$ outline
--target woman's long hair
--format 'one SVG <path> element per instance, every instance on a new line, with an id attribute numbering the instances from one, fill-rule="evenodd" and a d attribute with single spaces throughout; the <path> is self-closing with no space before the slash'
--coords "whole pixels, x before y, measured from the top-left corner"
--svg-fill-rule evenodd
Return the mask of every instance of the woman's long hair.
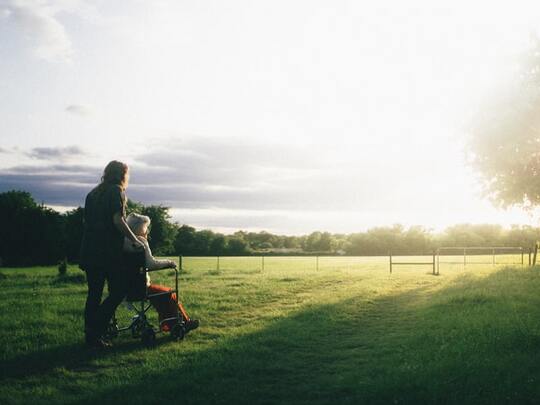
<path id="1" fill-rule="evenodd" d="M 109 162 L 105 168 L 103 174 L 101 178 L 101 182 L 96 189 L 102 189 L 106 185 L 120 185 L 125 191 L 126 185 L 126 175 L 128 171 L 128 167 L 125 163 L 118 161 L 114 160 Z"/>

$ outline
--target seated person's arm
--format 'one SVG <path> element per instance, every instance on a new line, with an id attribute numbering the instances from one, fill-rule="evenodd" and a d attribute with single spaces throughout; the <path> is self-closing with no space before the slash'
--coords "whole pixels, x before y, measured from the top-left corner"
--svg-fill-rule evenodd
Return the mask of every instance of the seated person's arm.
<path id="1" fill-rule="evenodd" d="M 146 258 L 146 267 L 150 270 L 154 270 L 172 267 L 175 268 L 176 264 L 174 261 L 166 259 L 161 260 L 153 257 L 152 253 L 147 240 L 141 237 L 140 240 L 144 245 L 145 254 Z"/>

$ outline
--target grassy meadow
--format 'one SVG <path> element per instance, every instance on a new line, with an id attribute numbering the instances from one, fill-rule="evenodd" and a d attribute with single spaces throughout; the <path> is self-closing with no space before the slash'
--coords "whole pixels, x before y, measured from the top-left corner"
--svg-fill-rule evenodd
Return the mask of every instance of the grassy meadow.
<path id="1" fill-rule="evenodd" d="M 431 266 L 396 266 L 389 275 L 387 257 L 341 258 L 320 257 L 318 271 L 315 258 L 264 258 L 264 270 L 261 258 L 220 258 L 219 269 L 215 258 L 184 258 L 180 295 L 190 315 L 201 320 L 201 326 L 180 342 L 172 342 L 168 335 L 158 335 L 156 348 L 146 349 L 128 334 L 120 335 L 111 351 L 92 351 L 83 346 L 83 312 L 86 290 L 84 273 L 71 266 L 66 277 L 58 278 L 56 267 L 0 269 L 0 403 L 190 403 L 264 403 L 319 404 L 340 403 L 411 404 L 426 403 L 449 404 L 540 403 L 540 268 L 506 264 L 492 266 L 490 256 L 464 267 L 458 257 L 447 257 L 438 277 L 431 274 Z M 153 273 L 153 282 L 173 285 L 173 274 L 170 270 Z M 117 314 L 125 322 L 131 314 L 122 305 Z M 400 259 L 429 262 L 430 257 Z M 506 263 L 514 263 L 517 258 L 497 258 Z"/>

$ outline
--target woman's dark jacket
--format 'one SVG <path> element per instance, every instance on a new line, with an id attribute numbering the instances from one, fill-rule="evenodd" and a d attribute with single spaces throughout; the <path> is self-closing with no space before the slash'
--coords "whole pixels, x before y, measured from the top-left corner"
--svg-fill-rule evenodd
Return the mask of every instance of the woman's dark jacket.
<path id="1" fill-rule="evenodd" d="M 103 269 L 120 266 L 122 265 L 122 252 L 124 236 L 116 227 L 113 222 L 113 216 L 118 213 L 125 217 L 125 205 L 126 198 L 122 188 L 118 185 L 102 183 L 92 190 L 87 196 L 85 201 L 84 220 L 84 228 L 81 249 L 81 256 L 80 267 L 85 271 L 93 269 Z"/>

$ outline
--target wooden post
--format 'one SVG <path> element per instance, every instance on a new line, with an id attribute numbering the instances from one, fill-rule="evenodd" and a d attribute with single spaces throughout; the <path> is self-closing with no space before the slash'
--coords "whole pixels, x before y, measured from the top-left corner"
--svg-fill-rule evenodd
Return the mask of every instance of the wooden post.
<path id="1" fill-rule="evenodd" d="M 522 246 L 520 249 L 521 253 L 521 264 L 523 267 L 524 263 L 524 254 Z"/>
<path id="2" fill-rule="evenodd" d="M 433 275 L 437 274 L 436 273 L 435 258 L 435 250 L 433 250 Z"/>
<path id="3" fill-rule="evenodd" d="M 390 274 L 392 274 L 392 254 L 393 253 L 389 252 L 389 260 L 390 270 Z"/>
<path id="4" fill-rule="evenodd" d="M 179 264 L 178 269 L 181 270 L 182 270 L 183 260 L 182 261 L 183 257 L 181 256 L 179 256 Z"/>
<path id="5" fill-rule="evenodd" d="M 532 262 L 532 266 L 535 266 L 536 264 L 537 255 L 538 251 L 538 242 L 536 242 L 534 249 L 533 259 Z"/>
<path id="6" fill-rule="evenodd" d="M 532 263 L 531 262 L 532 249 L 530 248 L 529 247 L 528 254 L 528 264 L 530 267 Z"/>

